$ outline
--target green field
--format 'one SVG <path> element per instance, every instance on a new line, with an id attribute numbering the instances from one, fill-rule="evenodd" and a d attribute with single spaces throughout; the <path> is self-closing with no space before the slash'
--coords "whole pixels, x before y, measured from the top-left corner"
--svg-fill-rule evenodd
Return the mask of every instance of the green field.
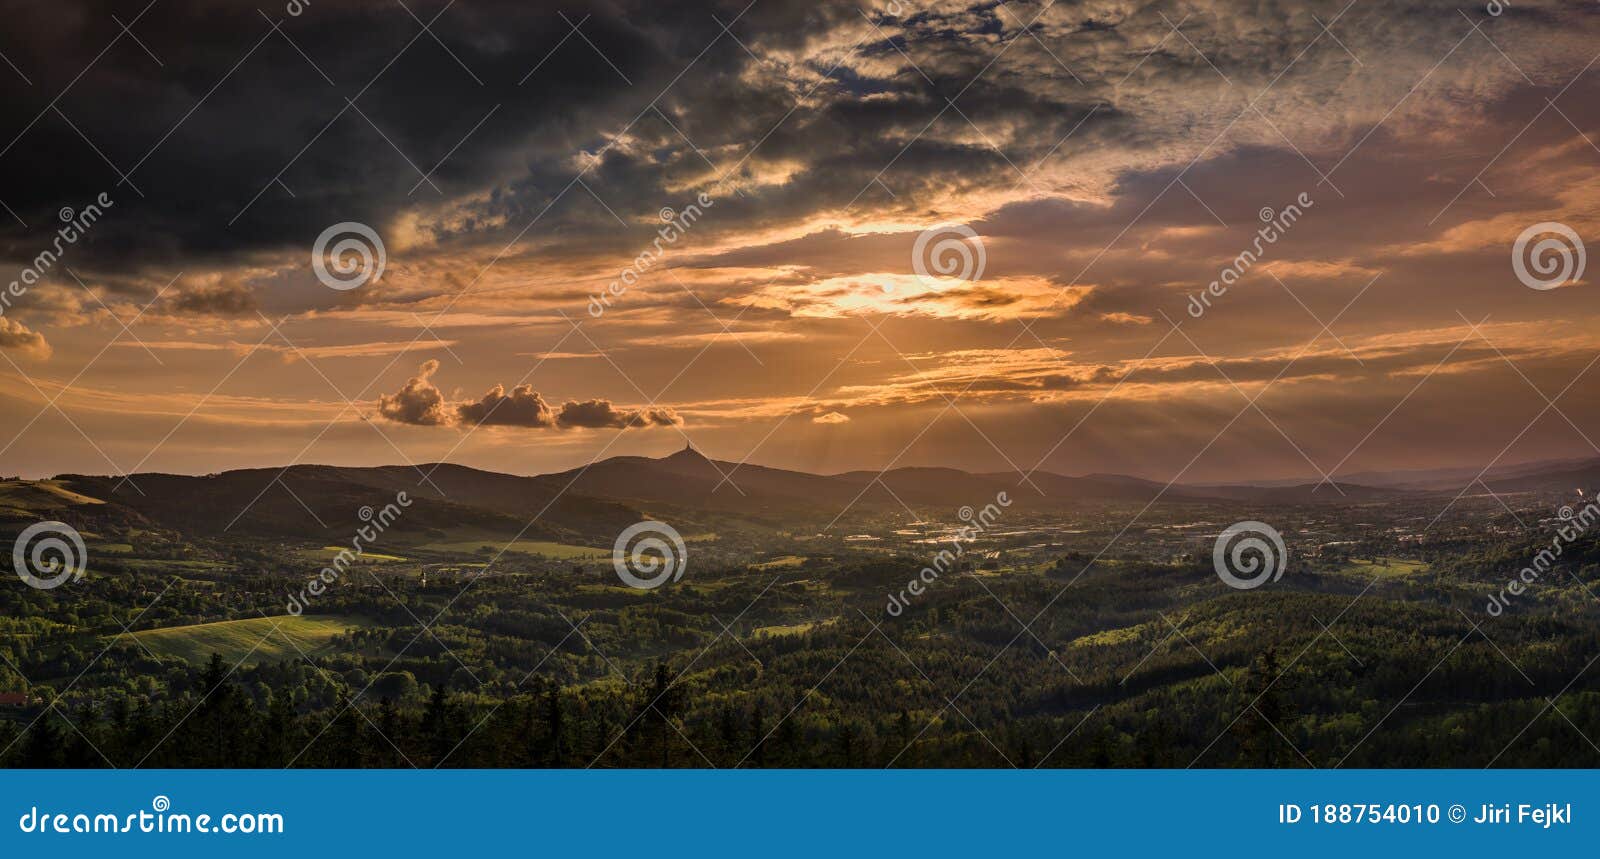
<path id="1" fill-rule="evenodd" d="M 141 571 L 152 571 L 201 572 L 232 569 L 226 562 L 207 560 L 186 560 L 131 558 L 120 560 L 125 566 Z"/>
<path id="2" fill-rule="evenodd" d="M 343 551 L 347 551 L 349 547 L 328 546 L 317 549 L 307 549 L 300 552 L 301 556 L 310 560 L 321 563 L 331 562 Z M 367 551 L 355 557 L 355 563 L 385 563 L 402 562 L 410 559 L 401 556 Z"/>
<path id="3" fill-rule="evenodd" d="M 759 563 L 752 564 L 751 567 L 755 569 L 773 569 L 795 567 L 803 565 L 806 559 L 800 556 L 790 555 L 775 558 Z"/>
<path id="4" fill-rule="evenodd" d="M 362 619 L 336 616 L 281 616 L 270 618 L 256 618 L 149 630 L 133 633 L 139 642 L 155 654 L 180 658 L 195 664 L 205 664 L 213 653 L 218 653 L 230 665 L 243 661 L 248 664 L 301 659 L 302 655 L 315 656 L 329 647 L 333 636 L 367 624 Z"/>
<path id="5" fill-rule="evenodd" d="M 74 505 L 103 504 L 102 500 L 80 494 L 65 488 L 60 481 L 49 480 L 39 481 L 8 480 L 0 482 L 0 511 L 16 516 L 24 516 L 32 514 L 44 514 Z"/>
<path id="6" fill-rule="evenodd" d="M 1383 558 L 1378 564 L 1369 559 L 1351 560 L 1338 569 L 1336 572 L 1370 578 L 1377 576 L 1408 576 L 1427 570 L 1427 564 L 1422 561 L 1394 558 Z"/>
<path id="7" fill-rule="evenodd" d="M 758 627 L 752 630 L 752 636 L 756 638 L 801 635 L 821 627 L 831 626 L 836 622 L 837 618 L 829 618 L 819 621 L 809 621 L 792 624 L 764 626 Z"/>

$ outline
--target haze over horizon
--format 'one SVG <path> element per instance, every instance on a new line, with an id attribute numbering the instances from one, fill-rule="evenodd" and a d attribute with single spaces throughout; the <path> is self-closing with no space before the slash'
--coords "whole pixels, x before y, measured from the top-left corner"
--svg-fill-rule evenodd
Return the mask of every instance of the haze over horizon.
<path id="1" fill-rule="evenodd" d="M 299 463 L 370 465 L 443 461 L 512 474 L 552 473 L 616 455 L 665 456 L 689 442 L 718 458 L 823 474 L 901 466 L 1118 474 L 1187 483 L 1336 478 L 1365 471 L 1503 465 L 1595 455 L 1600 305 L 1590 274 L 1533 290 L 1513 267 L 1513 244 L 1534 225 L 1559 223 L 1584 240 L 1600 239 L 1600 83 L 1593 2 L 1514 2 L 1498 14 L 1436 2 L 1231 5 L 1207 2 L 709 4 L 623 2 L 533 10 L 509 2 L 315 5 L 289 17 L 180 0 L 84 2 L 77 17 L 21 4 L 7 11 L 21 37 L 0 35 L 0 92 L 14 108 L 0 122 L 0 261 L 18 282 L 0 311 L 0 474 L 204 473 Z M 319 238 L 354 222 L 381 243 L 382 275 L 331 289 L 312 264 Z M 56 233 L 94 203 L 102 211 L 74 242 Z M 1237 281 L 1196 303 L 1230 269 Z"/>
<path id="2" fill-rule="evenodd" d="M 656 460 L 668 460 L 685 453 L 686 447 L 657 453 L 608 454 L 605 458 L 572 462 L 541 470 L 528 470 L 479 468 L 480 470 L 520 477 L 538 477 L 576 472 L 611 459 L 639 457 Z M 1354 473 L 1337 481 L 1344 486 L 1381 475 L 1385 479 L 1377 483 L 1401 482 L 1459 472 L 1469 477 L 1483 468 L 1479 464 L 1467 463 L 1459 466 L 1427 469 L 1397 469 Z M 423 462 L 383 462 L 361 465 L 307 461 L 285 465 L 244 466 L 216 471 L 172 471 L 164 472 L 188 477 L 250 469 L 273 471 L 290 467 L 421 468 L 420 474 L 431 474 L 431 466 L 444 463 Z M 735 480 L 739 470 L 747 467 L 775 469 L 828 477 L 879 471 L 875 468 L 814 471 L 803 468 L 775 466 L 761 461 L 729 459 L 693 448 L 693 452 L 724 466 L 719 472 Z M 1313 475 L 1295 475 L 1281 478 L 1240 478 L 1220 481 L 1194 480 L 1173 481 L 1174 486 L 1298 484 L 1317 485 L 1321 480 Z M 1509 471 L 1532 469 L 1558 471 L 1564 465 L 1600 463 L 1600 458 L 1544 459 L 1498 463 L 1494 470 Z M 1104 471 L 1061 473 L 1041 468 L 1032 473 L 1055 473 L 1063 477 L 1127 477 L 1164 483 L 1171 477 Z M 112 475 L 92 471 L 62 472 L 46 475 L 18 475 L 26 479 L 46 479 L 72 475 L 104 477 Z M 892 469 L 882 469 L 887 473 L 899 469 L 953 468 L 937 464 L 904 463 Z M 1006 474 L 1008 470 L 989 471 L 958 469 L 969 473 Z M 448 463 L 477 469 L 465 463 Z"/>

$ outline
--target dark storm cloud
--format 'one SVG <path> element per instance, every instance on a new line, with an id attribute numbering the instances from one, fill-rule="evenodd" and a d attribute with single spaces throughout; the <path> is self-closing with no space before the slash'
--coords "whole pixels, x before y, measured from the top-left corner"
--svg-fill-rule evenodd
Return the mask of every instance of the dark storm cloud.
<path id="1" fill-rule="evenodd" d="M 434 224 L 434 236 L 484 239 L 516 233 L 571 186 L 578 152 L 595 153 L 631 123 L 628 135 L 594 161 L 585 181 L 614 211 L 644 216 L 682 193 L 669 190 L 730 171 L 753 190 L 726 202 L 724 225 L 761 226 L 858 200 L 886 164 L 895 201 L 872 189 L 862 205 L 918 206 L 920 199 L 1025 183 L 1017 166 L 1105 147 L 1148 152 L 1195 131 L 1187 117 L 1160 115 L 1164 100 L 1264 85 L 1321 30 L 1310 10 L 1283 3 L 1242 10 L 1222 6 L 1106 3 L 1009 4 L 921 3 L 895 17 L 869 5 L 871 24 L 856 3 L 576 2 L 557 8 L 502 1 L 409 4 L 438 42 L 399 4 L 368 2 L 308 6 L 296 17 L 271 9 L 281 35 L 253 7 L 192 0 L 157 0 L 152 4 L 80 0 L 51 4 L 7 2 L 1 48 L 28 77 L 0 75 L 10 121 L 0 129 L 0 183 L 6 203 L 30 224 L 48 223 L 57 209 L 108 190 L 118 206 L 82 252 L 100 259 L 165 261 L 307 246 L 324 227 L 343 220 L 383 225 L 411 207 L 463 205 Z M 1426 54 L 1420 42 L 1437 30 L 1437 11 L 1417 2 L 1417 10 L 1352 11 L 1339 23 L 1352 44 Z M 1314 51 L 1275 88 L 1273 107 L 1325 97 L 1353 65 L 1339 52 Z M 550 208 L 549 223 L 604 227 L 572 241 L 611 241 L 616 222 L 583 194 Z M 1519 5 L 1505 21 L 1555 30 L 1574 12 Z M 1164 18 L 1188 18 L 1183 33 L 1206 57 L 1176 40 L 1155 52 L 1169 28 Z M 8 219 L 0 250 L 20 254 L 28 231 Z M 786 181 L 769 183 L 762 173 L 785 163 Z M 726 21 L 755 57 L 720 32 Z M 1374 100 L 1388 99 L 1387 81 L 1373 81 Z M 1093 110 L 1065 148 L 1056 147 Z"/>
<path id="2" fill-rule="evenodd" d="M 454 5 L 410 4 L 444 44 L 437 44 L 401 6 L 374 2 L 309 6 L 274 33 L 256 8 L 186 0 L 160 0 L 150 5 L 81 0 L 64 4 L 6 3 L 8 33 L 0 45 L 27 77 L 0 75 L 11 121 L 0 129 L 0 183 L 6 203 L 30 224 L 48 223 L 56 210 L 107 190 L 119 205 L 82 252 L 103 259 L 164 261 L 302 246 L 335 221 L 387 224 L 399 210 L 472 199 L 472 206 L 440 227 L 442 233 L 516 232 L 570 186 L 577 152 L 596 151 L 632 122 L 627 138 L 598 159 L 585 179 L 615 210 L 647 214 L 673 195 L 666 188 L 709 169 L 679 131 L 724 169 L 741 165 L 741 176 L 792 158 L 800 171 L 786 184 L 731 203 L 730 221 L 756 225 L 851 201 L 883 165 L 900 156 L 893 183 L 902 193 L 979 186 L 1008 171 L 1005 155 L 972 138 L 967 120 L 1029 140 L 1018 148 L 1040 152 L 1097 100 L 1063 80 L 1059 69 L 1030 80 L 1001 65 L 952 111 L 945 106 L 993 56 L 1001 12 L 933 7 L 874 31 L 852 3 L 754 4 L 690 2 L 582 3 L 544 10 L 505 0 Z M 550 211 L 551 221 L 613 226 L 593 202 L 575 197 Z M 27 231 L 8 219 L 1 249 L 21 252 Z M 738 17 L 734 30 L 758 50 L 759 64 L 719 30 Z M 921 70 L 914 74 L 887 39 L 909 46 Z M 113 15 L 125 20 L 152 55 L 122 32 Z M 830 35 L 838 41 L 827 53 L 806 53 Z M 762 139 L 760 157 L 744 161 L 756 139 Z M 1097 117 L 1111 129 L 1114 110 Z M 581 39 L 568 23 L 582 20 Z"/>
<path id="3" fill-rule="evenodd" d="M 5 3 L 8 34 L 0 44 L 33 85 L 6 70 L 0 89 L 11 109 L 0 133 L 0 183 L 6 203 L 30 224 L 50 223 L 56 209 L 107 190 L 119 205 L 93 235 L 92 252 L 126 258 L 167 259 L 306 244 L 331 222 L 354 220 L 381 224 L 410 202 L 434 202 L 518 182 L 490 207 L 514 216 L 558 192 L 573 172 L 553 161 L 600 142 L 601 128 L 620 127 L 650 99 L 646 92 L 676 71 L 718 31 L 706 8 L 674 41 L 654 23 L 672 14 L 671 4 L 644 4 L 627 12 L 581 1 L 562 7 L 569 21 L 585 19 L 580 40 L 554 8 L 536 10 L 512 1 L 453 5 L 433 26 L 442 48 L 396 3 L 315 4 L 294 18 L 272 8 L 284 31 L 276 35 L 253 6 L 174 0 L 135 4 L 87 0 L 63 4 Z M 425 182 L 417 183 L 498 104 L 500 108 Z M 425 22 L 441 11 L 443 3 L 409 4 Z M 161 64 L 121 31 L 113 15 L 129 24 Z M 636 85 L 630 86 L 585 40 L 593 42 Z M 66 120 L 50 107 L 50 97 L 70 84 L 58 105 Z M 8 218 L 8 238 L 26 232 Z"/>

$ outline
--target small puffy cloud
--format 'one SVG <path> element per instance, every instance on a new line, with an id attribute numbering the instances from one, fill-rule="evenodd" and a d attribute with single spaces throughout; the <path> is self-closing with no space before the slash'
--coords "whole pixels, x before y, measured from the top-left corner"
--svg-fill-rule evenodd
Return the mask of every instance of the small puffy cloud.
<path id="1" fill-rule="evenodd" d="M 1120 312 L 1108 312 L 1100 314 L 1100 318 L 1105 321 L 1118 324 L 1147 325 L 1152 324 L 1154 320 L 1150 316 L 1118 311 Z"/>
<path id="2" fill-rule="evenodd" d="M 47 360 L 53 351 L 43 335 L 33 331 L 23 324 L 7 317 L 0 316 L 0 348 L 16 350 L 25 357 L 37 360 Z"/>
<path id="3" fill-rule="evenodd" d="M 541 428 L 553 426 L 556 418 L 547 402 L 529 385 L 517 385 L 508 396 L 502 385 L 497 384 L 475 402 L 465 402 L 455 406 L 455 413 L 462 423 L 473 425 L 512 426 Z"/>
<path id="4" fill-rule="evenodd" d="M 826 413 L 817 415 L 813 417 L 812 422 L 820 424 L 841 424 L 850 422 L 851 418 L 846 415 L 836 411 L 831 411 Z"/>
<path id="5" fill-rule="evenodd" d="M 584 402 L 569 401 L 563 404 L 557 419 L 560 426 L 572 428 L 619 428 L 661 426 L 674 426 L 682 423 L 682 419 L 669 409 L 654 407 L 636 410 L 618 409 L 608 400 L 592 399 Z"/>
<path id="6" fill-rule="evenodd" d="M 446 410 L 443 395 L 430 379 L 439 368 L 439 361 L 431 359 L 421 365 L 418 375 L 411 378 L 403 388 L 394 394 L 381 396 L 377 409 L 383 417 L 396 422 L 417 425 L 444 425 L 452 422 Z"/>
<path id="7" fill-rule="evenodd" d="M 440 366 L 438 360 L 430 360 L 421 365 L 419 372 L 398 392 L 380 397 L 378 409 L 381 416 L 395 422 L 421 426 L 500 426 L 542 429 L 555 428 L 636 428 L 677 426 L 683 419 L 670 409 L 658 407 L 632 409 L 619 407 L 608 400 L 567 401 L 556 410 L 530 385 L 520 384 L 507 393 L 503 385 L 496 384 L 477 400 L 449 403 L 431 379 Z"/>

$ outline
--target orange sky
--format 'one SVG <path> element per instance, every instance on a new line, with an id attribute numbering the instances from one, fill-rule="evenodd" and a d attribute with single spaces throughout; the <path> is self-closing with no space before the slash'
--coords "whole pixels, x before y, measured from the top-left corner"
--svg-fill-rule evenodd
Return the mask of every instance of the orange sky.
<path id="1" fill-rule="evenodd" d="M 435 44 L 399 8 L 311 9 L 274 35 L 254 14 L 222 19 L 204 46 L 183 37 L 184 3 L 161 7 L 136 28 L 163 65 L 97 22 L 66 33 L 24 20 L 0 45 L 22 76 L 3 83 L 14 109 L 0 120 L 0 199 L 13 212 L 0 252 L 16 279 L 56 242 L 61 207 L 80 211 L 103 191 L 113 204 L 0 314 L 0 474 L 199 472 L 300 462 L 375 464 L 444 460 L 520 474 L 561 469 L 602 455 L 667 453 L 691 442 L 712 456 L 824 472 L 902 465 L 1121 473 L 1188 481 L 1299 477 L 1600 454 L 1593 366 L 1600 352 L 1593 273 L 1532 289 L 1513 270 L 1513 243 L 1533 224 L 1562 223 L 1583 241 L 1600 241 L 1600 17 L 1591 3 L 1516 3 L 1500 16 L 1438 4 L 1069 3 L 820 5 L 805 12 L 756 4 L 640 6 L 636 17 L 531 11 L 512 5 L 443 11 Z M 311 265 L 317 235 L 341 220 L 368 223 L 383 245 L 383 274 L 345 291 L 323 285 Z M 114 47 L 74 84 L 98 48 L 51 51 L 53 42 Z M 662 240 L 663 214 L 679 223 L 693 203 L 695 221 Z M 360 47 L 336 35 L 359 23 L 375 28 Z M 120 121 L 122 105 L 145 102 L 152 118 Z M 1226 279 L 1198 315 L 1191 300 Z M 66 121 L 44 108 L 61 88 Z"/>

